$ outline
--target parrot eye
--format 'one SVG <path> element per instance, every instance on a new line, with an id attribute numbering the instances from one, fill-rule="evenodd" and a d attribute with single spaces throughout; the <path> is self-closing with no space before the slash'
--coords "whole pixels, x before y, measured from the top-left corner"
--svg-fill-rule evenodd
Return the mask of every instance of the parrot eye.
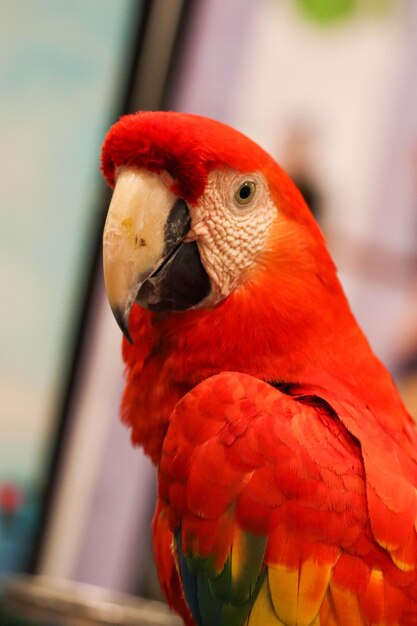
<path id="1" fill-rule="evenodd" d="M 243 206 L 248 204 L 253 198 L 256 190 L 256 185 L 254 181 L 246 180 L 240 184 L 235 193 L 235 200 L 239 205 Z"/>

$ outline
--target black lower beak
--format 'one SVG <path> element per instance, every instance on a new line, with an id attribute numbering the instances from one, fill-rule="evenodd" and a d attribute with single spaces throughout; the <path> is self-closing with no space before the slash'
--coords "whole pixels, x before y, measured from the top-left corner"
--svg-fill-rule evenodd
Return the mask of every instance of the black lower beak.
<path id="1" fill-rule="evenodd" d="M 183 311 L 195 307 L 205 299 L 210 293 L 210 281 L 201 260 L 197 244 L 194 240 L 193 242 L 184 242 L 177 246 L 158 269 L 147 279 L 143 283 L 138 293 L 136 300 L 140 305 L 153 311 L 168 312 Z"/>
<path id="2" fill-rule="evenodd" d="M 173 206 L 166 221 L 164 232 L 164 249 L 162 261 L 149 277 L 142 283 L 137 295 L 136 300 L 140 305 L 151 310 L 164 312 L 181 311 L 194 307 L 202 301 L 210 292 L 210 281 L 201 260 L 196 242 L 185 242 L 184 240 L 191 227 L 191 220 L 187 203 L 182 199 L 178 199 Z"/>

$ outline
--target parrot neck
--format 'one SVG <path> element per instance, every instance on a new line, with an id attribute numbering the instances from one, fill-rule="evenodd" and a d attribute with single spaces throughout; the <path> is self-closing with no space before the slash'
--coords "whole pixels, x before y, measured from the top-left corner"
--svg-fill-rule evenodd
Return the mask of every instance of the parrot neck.
<path id="1" fill-rule="evenodd" d="M 153 314 L 136 306 L 132 310 L 130 329 L 135 342 L 133 347 L 125 341 L 123 353 L 127 366 L 127 383 L 122 405 L 122 417 L 132 428 L 132 442 L 142 445 L 155 463 L 159 462 L 162 445 L 171 412 L 180 398 L 202 380 L 223 371 L 239 371 L 282 385 L 296 385 L 315 390 L 324 397 L 334 389 L 341 395 L 357 398 L 376 409 L 384 403 L 392 403 L 393 385 L 389 375 L 375 356 L 353 316 L 335 273 L 331 272 L 310 275 L 307 281 L 290 279 L 270 273 L 259 283 L 247 284 L 214 309 L 196 310 L 178 314 Z M 376 390 L 374 380 L 381 381 Z"/>
<path id="2" fill-rule="evenodd" d="M 308 293 L 298 294 L 293 285 L 284 286 L 280 281 L 279 294 L 276 281 L 265 282 L 261 290 L 257 284 L 234 294 L 217 308 L 210 311 L 192 311 L 182 317 L 161 319 L 163 337 L 169 337 L 171 357 L 181 364 L 176 376 L 184 375 L 183 381 L 193 384 L 211 375 L 227 370 L 242 371 L 267 380 L 287 383 L 302 380 L 320 370 L 343 371 L 350 360 L 349 368 L 356 369 L 359 356 L 362 367 L 372 367 L 376 360 L 365 338 L 351 312 L 343 292 L 337 280 L 331 286 L 323 283 L 321 278 L 313 276 L 309 280 Z"/>

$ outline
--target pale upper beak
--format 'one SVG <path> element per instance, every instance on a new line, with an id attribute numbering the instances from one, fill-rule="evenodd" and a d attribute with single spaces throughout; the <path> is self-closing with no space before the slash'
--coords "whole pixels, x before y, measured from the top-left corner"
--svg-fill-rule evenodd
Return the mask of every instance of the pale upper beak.
<path id="1" fill-rule="evenodd" d="M 164 245 L 164 225 L 168 214 L 175 200 L 175 195 L 161 182 L 158 174 L 125 166 L 118 174 L 104 229 L 103 242 L 104 279 L 109 302 L 116 319 L 125 335 L 129 335 L 127 325 L 128 316 L 142 282 L 148 276 L 156 269 L 162 256 Z"/>

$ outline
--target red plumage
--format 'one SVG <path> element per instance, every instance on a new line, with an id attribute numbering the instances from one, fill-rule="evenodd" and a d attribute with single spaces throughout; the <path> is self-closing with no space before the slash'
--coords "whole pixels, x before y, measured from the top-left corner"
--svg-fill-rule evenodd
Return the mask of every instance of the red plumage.
<path id="1" fill-rule="evenodd" d="M 215 307 L 174 314 L 152 313 L 133 306 L 129 328 L 135 344 L 123 343 L 123 356 L 127 366 L 127 382 L 122 404 L 122 419 L 131 427 L 133 443 L 142 445 L 159 469 L 160 500 L 154 524 L 154 542 L 161 582 L 170 603 L 192 624 L 190 613 L 180 593 L 180 578 L 171 551 L 172 533 L 181 526 L 182 548 L 187 555 L 214 556 L 219 573 L 231 554 L 242 555 L 242 533 L 267 538 L 262 567 L 267 576 L 271 610 L 284 624 L 307 624 L 313 612 L 320 624 L 398 624 L 402 626 L 417 624 L 417 435 L 412 421 L 403 406 L 389 374 L 373 353 L 352 315 L 318 227 L 290 179 L 261 148 L 236 131 L 211 120 L 177 113 L 143 113 L 125 117 L 113 127 L 104 143 L 102 165 L 105 176 L 112 186 L 117 168 L 125 163 L 156 171 L 167 170 L 174 179 L 173 188 L 192 206 L 204 192 L 210 170 L 229 166 L 241 172 L 262 171 L 286 227 L 272 225 L 268 246 L 247 281 Z M 298 592 L 304 608 L 282 605 L 278 589 L 292 589 L 292 571 L 299 571 Z M 309 579 L 318 580 L 314 591 L 307 587 Z"/>

